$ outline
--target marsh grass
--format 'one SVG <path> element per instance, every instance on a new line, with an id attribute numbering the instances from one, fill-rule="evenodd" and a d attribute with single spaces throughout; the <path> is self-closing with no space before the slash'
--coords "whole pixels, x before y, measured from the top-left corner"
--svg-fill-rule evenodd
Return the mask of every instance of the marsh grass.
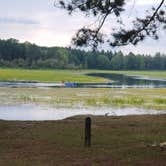
<path id="1" fill-rule="evenodd" d="M 162 110 L 166 110 L 166 98 L 165 100 L 166 93 L 166 89 L 111 89 L 97 88 L 99 89 L 91 88 L 82 88 L 84 89 L 79 88 L 75 89 L 57 88 L 44 89 L 30 88 L 0 88 L 0 104 L 9 104 L 13 105 L 14 104 L 29 103 L 42 104 L 51 106 L 56 107 L 60 107 L 62 106 L 67 108 L 72 107 L 87 107 L 91 106 L 96 107 L 132 107 L 152 109 Z M 10 90 L 10 96 L 8 95 Z"/>
<path id="2" fill-rule="evenodd" d="M 128 106 L 135 106 L 139 107 L 143 106 L 143 105 L 145 102 L 143 98 L 130 97 L 130 96 L 122 98 L 123 97 L 118 97 L 102 96 L 104 97 L 94 98 L 96 97 L 88 99 L 87 99 L 85 103 L 90 106 L 121 106 L 119 107 Z"/>
<path id="3" fill-rule="evenodd" d="M 20 98 L 20 100 L 23 100 L 23 102 L 26 102 L 24 103 L 29 102 L 34 102 L 34 101 L 31 96 L 23 95 L 21 95 Z"/>
<path id="4" fill-rule="evenodd" d="M 165 104 L 166 106 L 166 98 L 155 98 L 154 101 L 156 104 Z"/>
<path id="5" fill-rule="evenodd" d="M 86 102 L 86 104 L 92 106 L 96 106 L 97 104 L 97 100 L 95 99 L 87 99 Z"/>

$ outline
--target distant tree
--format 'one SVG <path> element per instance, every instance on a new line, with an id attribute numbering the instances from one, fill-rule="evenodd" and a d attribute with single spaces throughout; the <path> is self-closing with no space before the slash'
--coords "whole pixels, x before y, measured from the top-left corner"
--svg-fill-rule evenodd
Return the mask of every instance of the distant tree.
<path id="1" fill-rule="evenodd" d="M 126 54 L 125 61 L 125 69 L 130 70 L 136 70 L 137 68 L 136 61 L 136 57 L 131 51 L 127 56 Z"/>
<path id="2" fill-rule="evenodd" d="M 68 53 L 66 49 L 62 48 L 58 48 L 57 51 L 56 59 L 57 59 L 59 66 L 60 67 L 62 68 L 63 67 L 66 65 L 67 65 L 68 61 Z"/>
<path id="3" fill-rule="evenodd" d="M 142 55 L 138 55 L 138 63 L 139 61 L 138 69 L 141 70 L 145 70 L 145 57 Z"/>
<path id="4" fill-rule="evenodd" d="M 130 70 L 166 70 L 166 58 L 165 54 L 158 53 L 154 56 L 146 55 L 136 55 L 132 53 L 125 55 L 121 52 L 117 52 L 113 53 L 108 51 L 107 52 L 103 51 L 98 51 L 94 52 L 88 51 L 88 52 L 81 50 L 68 48 L 56 47 L 40 47 L 36 45 L 27 42 L 23 43 L 19 43 L 17 40 L 12 39 L 8 40 L 0 40 L 0 67 L 24 68 L 35 68 L 39 69 L 43 68 L 60 69 L 99 69 Z"/>
<path id="5" fill-rule="evenodd" d="M 109 69 L 110 67 L 110 63 L 109 58 L 105 55 L 101 55 L 103 54 L 99 55 L 96 57 L 96 68 L 99 69 Z"/>
<path id="6" fill-rule="evenodd" d="M 117 52 L 119 53 L 116 53 L 113 57 L 111 61 L 111 69 L 116 70 L 123 70 L 124 68 L 124 58 L 122 52 Z"/>
<path id="7" fill-rule="evenodd" d="M 156 54 L 153 59 L 153 69 L 158 68 L 158 69 L 162 69 L 161 56 L 161 54 L 160 53 L 156 53 Z"/>
<path id="8" fill-rule="evenodd" d="M 124 23 L 127 20 L 122 20 L 120 16 L 121 16 L 122 12 L 126 12 L 125 5 L 129 0 L 66 0 L 55 0 L 55 6 L 67 10 L 69 14 L 73 14 L 76 10 L 88 16 L 92 16 L 97 19 L 97 27 L 91 28 L 85 26 L 78 31 L 73 39 L 73 43 L 78 46 L 91 46 L 94 50 L 99 46 L 97 45 L 107 42 L 111 46 L 119 46 L 131 44 L 135 45 L 139 42 L 144 40 L 148 36 L 154 39 L 158 39 L 158 29 L 161 27 L 166 30 L 166 15 L 165 8 L 166 10 L 165 2 L 166 0 L 158 0 L 158 6 L 156 7 L 152 6 L 151 10 L 145 12 L 145 18 L 136 18 L 133 22 L 133 29 L 128 29 L 124 28 Z M 114 18 L 110 17 L 112 16 L 115 17 L 117 21 L 117 24 L 119 24 L 119 28 L 113 29 L 112 30 L 110 26 L 110 32 L 114 31 L 111 35 L 113 38 L 113 40 L 110 40 L 110 36 L 105 37 L 106 35 L 101 32 L 102 27 L 108 22 L 112 22 Z M 136 2 L 133 0 L 133 4 Z"/>

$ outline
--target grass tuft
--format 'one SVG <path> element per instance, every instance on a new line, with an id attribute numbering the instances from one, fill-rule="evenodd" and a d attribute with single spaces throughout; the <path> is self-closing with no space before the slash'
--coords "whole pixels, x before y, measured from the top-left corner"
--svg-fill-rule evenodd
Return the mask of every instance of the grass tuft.
<path id="1" fill-rule="evenodd" d="M 155 98 L 154 101 L 156 104 L 166 104 L 166 98 Z"/>

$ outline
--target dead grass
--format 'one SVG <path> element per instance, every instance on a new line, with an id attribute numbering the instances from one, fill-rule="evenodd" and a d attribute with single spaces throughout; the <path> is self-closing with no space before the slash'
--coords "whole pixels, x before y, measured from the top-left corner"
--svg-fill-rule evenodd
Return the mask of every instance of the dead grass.
<path id="1" fill-rule="evenodd" d="M 85 117 L 75 117 L 60 121 L 30 122 L 4 121 L 0 121 L 0 132 L 1 130 L 0 139 L 0 165 L 7 166 L 25 166 L 29 165 L 42 166 L 71 166 L 69 165 L 87 166 L 91 165 L 98 166 L 104 165 L 127 166 L 139 165 L 162 166 L 166 165 L 166 151 L 161 151 L 159 147 L 152 148 L 150 145 L 155 142 L 158 143 L 166 141 L 166 115 L 159 115 L 155 116 L 137 116 L 115 117 L 92 117 L 92 148 L 84 148 L 84 121 Z"/>

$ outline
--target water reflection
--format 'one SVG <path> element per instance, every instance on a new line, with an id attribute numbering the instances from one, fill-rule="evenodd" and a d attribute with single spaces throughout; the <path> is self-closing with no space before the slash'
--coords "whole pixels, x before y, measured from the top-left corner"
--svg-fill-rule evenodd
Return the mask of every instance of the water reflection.
<path id="1" fill-rule="evenodd" d="M 166 86 L 166 79 L 152 79 L 139 76 L 131 76 L 120 74 L 101 73 L 91 73 L 86 75 L 90 76 L 101 77 L 112 80 L 114 81 L 110 83 L 107 83 L 107 86 L 110 87 L 116 87 L 118 88 L 123 87 L 121 88 L 125 87 L 128 88 L 132 87 L 145 88 L 165 88 Z"/>
<path id="2" fill-rule="evenodd" d="M 24 88 L 28 87 L 29 88 L 45 87 L 61 87 L 64 85 L 61 83 L 44 83 L 40 82 L 42 83 L 36 82 L 28 82 L 24 81 L 26 82 L 12 81 L 4 81 L 6 82 L 1 81 L 0 83 L 0 87 L 6 87 L 19 88 L 23 87 Z"/>
<path id="3" fill-rule="evenodd" d="M 42 106 L 25 104 L 24 105 L 4 106 L 0 106 L 0 119 L 5 120 L 19 120 L 23 121 L 36 120 L 34 121 L 43 120 L 61 120 L 70 117 L 78 115 L 99 115 L 118 116 L 133 115 L 152 114 L 162 114 L 166 113 L 165 111 L 145 110 L 146 109 L 130 108 L 119 109 L 111 108 L 85 108 L 54 108 L 46 106 Z"/>

